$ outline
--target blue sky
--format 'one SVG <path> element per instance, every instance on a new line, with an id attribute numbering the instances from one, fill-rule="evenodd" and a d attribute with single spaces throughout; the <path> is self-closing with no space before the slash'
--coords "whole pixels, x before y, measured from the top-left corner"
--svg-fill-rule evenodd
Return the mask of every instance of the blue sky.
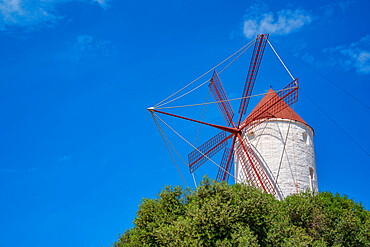
<path id="1" fill-rule="evenodd" d="M 369 113 L 370 43 L 368 1 L 240 1 L 143 1 L 65 0 L 9 0 L 0 2 L 0 106 L 0 146 L 1 150 L 0 161 L 0 247 L 12 246 L 14 242 L 22 246 L 107 246 L 131 225 L 142 197 L 153 197 L 166 185 L 185 185 L 165 147 L 151 116 L 146 108 L 154 105 L 199 76 L 254 38 L 258 32 L 269 33 L 271 42 L 294 76 L 298 77 L 302 92 L 294 110 L 316 131 L 314 138 L 319 187 L 320 191 L 330 191 L 345 194 L 369 208 L 370 196 L 368 189 L 370 138 L 368 127 Z M 253 94 L 264 93 L 271 87 L 278 90 L 290 82 L 290 77 L 267 46 Z M 231 99 L 241 96 L 251 54 L 249 50 L 219 77 Z M 194 142 L 198 126 L 163 117 L 179 132 Z M 200 103 L 206 100 L 207 88 L 202 88 L 171 104 Z M 191 149 L 162 125 L 177 150 L 185 157 Z M 223 124 L 223 120 L 216 107 L 209 107 L 204 118 L 208 121 Z M 215 179 L 217 169 L 207 162 L 195 175 L 198 182 L 205 173 Z M 187 184 L 193 187 L 192 178 L 186 166 L 176 159 Z M 200 119 L 201 108 L 172 111 Z M 212 136 L 212 130 L 202 127 L 199 142 Z M 249 110 L 259 102 L 257 98 L 251 101 Z M 237 111 L 238 102 L 232 106 Z"/>

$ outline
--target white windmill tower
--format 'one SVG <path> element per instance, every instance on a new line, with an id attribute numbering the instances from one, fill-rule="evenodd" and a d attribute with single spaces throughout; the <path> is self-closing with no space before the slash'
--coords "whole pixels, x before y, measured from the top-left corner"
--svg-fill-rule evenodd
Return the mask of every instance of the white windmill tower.
<path id="1" fill-rule="evenodd" d="M 312 191 L 318 190 L 318 186 L 315 159 L 314 146 L 313 142 L 314 130 L 290 107 L 288 106 L 283 110 L 275 114 L 271 114 L 267 111 L 264 115 L 265 119 L 259 124 L 250 123 L 250 128 L 246 127 L 242 135 L 244 140 L 249 142 L 254 150 L 258 159 L 265 170 L 270 180 L 274 181 L 276 188 L 278 198 L 282 199 L 291 194 L 302 192 L 308 189 Z M 247 117 L 247 118 L 257 112 L 270 100 L 274 97 L 279 97 L 271 88 Z M 242 172 L 242 167 L 238 158 L 235 161 L 235 173 L 236 181 L 246 181 L 245 173 Z"/>

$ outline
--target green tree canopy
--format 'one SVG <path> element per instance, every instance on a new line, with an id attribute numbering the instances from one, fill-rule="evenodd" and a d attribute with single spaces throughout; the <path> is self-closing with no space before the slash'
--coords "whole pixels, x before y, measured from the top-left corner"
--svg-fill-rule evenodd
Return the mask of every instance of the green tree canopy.
<path id="1" fill-rule="evenodd" d="M 140 205 L 134 222 L 134 226 L 119 237 L 118 241 L 113 243 L 113 247 L 134 246 L 370 246 L 370 212 L 363 208 L 363 206 L 344 196 L 327 192 L 313 194 L 308 192 L 289 196 L 285 200 L 280 201 L 254 187 L 242 184 L 229 185 L 225 183 L 212 182 L 206 177 L 195 191 L 185 190 L 180 187 L 174 187 L 166 186 L 155 199 L 143 199 Z"/>

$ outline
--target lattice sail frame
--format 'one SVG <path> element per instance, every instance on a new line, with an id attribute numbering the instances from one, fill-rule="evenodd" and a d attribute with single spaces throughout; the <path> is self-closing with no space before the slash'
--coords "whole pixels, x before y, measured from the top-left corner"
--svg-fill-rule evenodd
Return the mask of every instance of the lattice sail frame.
<path id="1" fill-rule="evenodd" d="M 276 94 L 256 111 L 252 114 L 248 116 L 243 125 L 243 128 L 247 126 L 247 130 L 250 130 L 273 116 L 286 108 L 298 100 L 298 78 L 297 78 L 289 84 L 281 91 Z"/>
<path id="2" fill-rule="evenodd" d="M 214 71 L 213 75 L 210 82 L 209 87 L 213 97 L 214 97 L 221 112 L 224 117 L 227 124 L 229 125 L 231 124 L 234 113 L 225 91 L 220 80 L 216 71 Z"/>
<path id="3" fill-rule="evenodd" d="M 212 157 L 221 150 L 225 147 L 227 146 L 227 141 L 226 132 L 222 131 L 216 135 L 196 149 L 189 153 L 188 157 L 190 172 L 192 173 L 210 158 Z"/>
<path id="4" fill-rule="evenodd" d="M 260 161 L 253 150 L 252 146 L 245 140 L 240 142 L 236 149 L 236 152 L 240 162 L 243 171 L 245 176 L 252 185 L 262 188 L 268 193 L 275 195 L 276 193 L 275 189 L 272 183 L 269 179 Z"/>
<path id="5" fill-rule="evenodd" d="M 267 173 L 255 153 L 252 146 L 248 142 L 247 138 L 244 139 L 240 136 L 245 132 L 245 128 L 249 129 L 253 128 L 298 100 L 298 79 L 296 79 L 275 95 L 265 104 L 241 123 L 241 118 L 246 112 L 249 101 L 257 75 L 268 37 L 268 34 L 262 34 L 257 36 L 253 53 L 239 108 L 239 119 L 236 124 L 233 122 L 234 112 L 230 104 L 223 86 L 215 70 L 213 74 L 209 86 L 212 95 L 217 103 L 219 109 L 229 127 L 212 124 L 171 114 L 153 109 L 150 109 L 153 111 L 218 128 L 222 131 L 188 154 L 189 167 L 191 174 L 208 160 L 221 150 L 224 149 L 224 151 L 216 178 L 217 181 L 227 181 L 229 177 L 235 154 L 238 158 L 245 176 L 251 184 L 262 189 L 266 192 L 275 195 L 276 193 L 275 187 L 268 177 Z M 234 137 L 230 148 L 229 149 L 227 140 L 233 136 Z M 232 133 L 227 137 L 226 132 Z"/>
<path id="6" fill-rule="evenodd" d="M 250 98 L 248 97 L 251 95 L 256 78 L 265 48 L 267 40 L 269 35 L 267 34 L 265 35 L 258 35 L 256 41 L 248 73 L 247 77 L 242 96 L 242 99 L 240 103 L 239 112 L 241 115 L 245 115 L 249 102 Z"/>

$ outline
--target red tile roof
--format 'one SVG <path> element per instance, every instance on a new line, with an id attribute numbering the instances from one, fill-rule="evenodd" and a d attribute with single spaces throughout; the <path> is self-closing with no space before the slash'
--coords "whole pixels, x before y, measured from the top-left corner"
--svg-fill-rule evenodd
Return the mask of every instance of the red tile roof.
<path id="1" fill-rule="evenodd" d="M 295 111 L 294 113 L 291 107 L 287 106 L 285 109 L 274 115 L 273 116 L 274 118 L 291 119 L 302 123 L 308 125 Z M 275 95 L 277 95 L 271 88 L 268 92 L 261 100 L 248 116 L 252 114 L 256 111 L 270 99 Z M 293 112 L 293 116 L 292 113 L 292 111 Z M 273 114 L 268 114 L 271 115 Z"/>

